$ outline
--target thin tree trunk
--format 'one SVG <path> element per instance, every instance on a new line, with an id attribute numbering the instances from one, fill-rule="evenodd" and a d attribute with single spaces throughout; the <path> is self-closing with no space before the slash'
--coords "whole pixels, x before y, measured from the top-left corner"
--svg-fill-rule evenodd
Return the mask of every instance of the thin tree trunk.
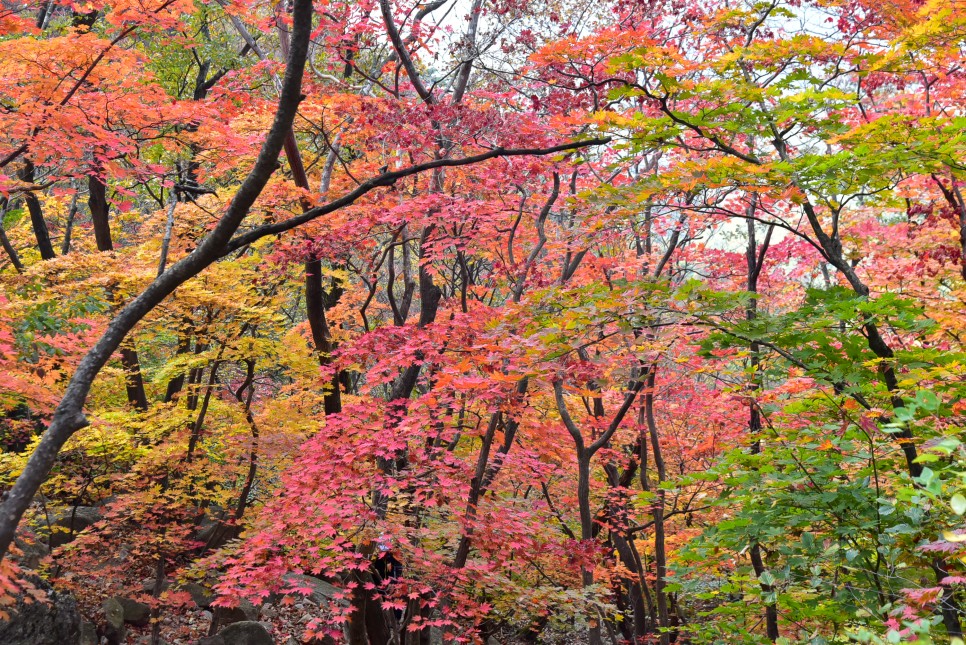
<path id="1" fill-rule="evenodd" d="M 305 262 L 305 293 L 306 313 L 316 350 L 319 354 L 320 363 L 324 366 L 332 363 L 331 354 L 335 348 L 326 316 L 326 310 L 333 306 L 339 297 L 327 298 L 322 285 L 322 270 L 320 257 L 312 256 Z M 308 178 L 295 136 L 294 130 L 290 129 L 284 141 L 283 148 L 296 186 L 306 191 L 310 190 Z M 343 380 L 337 370 L 324 394 L 324 408 L 326 415 L 339 413 L 342 409 L 340 385 Z M 332 146 L 327 156 L 323 181 L 320 187 L 323 194 L 328 192 L 332 166 L 339 149 Z M 277 27 L 283 56 L 288 56 L 290 47 L 288 31 L 282 23 L 278 20 Z M 312 207 L 309 202 L 302 200 L 303 213 Z"/>
<path id="2" fill-rule="evenodd" d="M 148 404 L 138 354 L 136 350 L 130 347 L 122 347 L 120 351 L 122 364 L 125 372 L 125 382 L 128 400 L 134 408 L 141 412 L 146 412 L 148 408 Z"/>
<path id="3" fill-rule="evenodd" d="M 42 260 L 50 260 L 56 257 L 51 241 L 48 227 L 43 215 L 39 200 L 33 192 L 29 191 L 24 194 L 23 199 L 29 213 L 32 226 L 41 256 Z M 27 161 L 19 174 L 21 180 L 31 184 L 34 180 L 34 167 L 32 162 Z"/>
<path id="4" fill-rule="evenodd" d="M 748 208 L 749 217 L 747 221 L 748 239 L 746 253 L 747 278 L 746 289 L 752 295 L 746 308 L 746 318 L 749 322 L 757 319 L 758 296 L 758 281 L 769 245 L 774 226 L 769 226 L 760 250 L 757 245 L 755 222 L 751 217 L 755 214 L 757 199 L 753 196 Z M 762 427 L 760 415 L 756 402 L 752 401 L 750 407 L 748 431 L 753 441 L 751 449 L 753 454 L 760 453 L 760 435 Z M 780 636 L 777 606 L 775 601 L 765 601 L 765 617 L 766 635 L 774 643 Z M 759 370 L 760 358 L 760 344 L 754 341 L 749 346 L 749 360 L 752 373 L 751 395 L 755 397 L 761 386 L 761 379 Z M 750 557 L 755 575 L 760 579 L 766 570 L 761 553 L 761 545 L 756 540 L 751 543 Z M 767 596 L 775 592 L 773 585 L 760 581 L 761 590 Z"/>
<path id="5" fill-rule="evenodd" d="M 578 506 L 581 528 L 581 540 L 585 542 L 592 541 L 594 529 L 593 514 L 590 505 L 590 462 L 591 456 L 586 450 L 580 449 L 577 454 L 578 464 L 578 485 L 577 490 Z M 589 645 L 602 645 L 601 617 L 597 616 L 592 621 L 588 633 L 588 639 Z M 594 584 L 594 577 L 593 564 L 583 566 L 581 573 L 582 587 L 587 588 Z"/>
<path id="6" fill-rule="evenodd" d="M 590 467 L 593 456 L 602 448 L 607 446 L 646 383 L 642 374 L 634 378 L 621 406 L 612 418 L 607 428 L 588 445 L 585 441 L 582 432 L 569 414 L 563 392 L 563 384 L 561 379 L 554 380 L 553 384 L 556 407 L 562 421 L 574 441 L 578 467 L 578 483 L 577 492 L 582 541 L 591 541 L 595 539 L 594 530 L 594 519 L 590 504 Z M 601 623 L 605 617 L 597 615 L 591 618 L 592 622 L 588 633 L 590 645 L 601 645 Z M 582 584 L 585 589 L 594 583 L 593 565 L 584 565 L 581 572 Z M 595 417 L 603 416 L 602 406 L 599 399 L 595 403 Z"/>
<path id="7" fill-rule="evenodd" d="M 6 233 L 4 225 L 4 220 L 7 213 L 9 203 L 6 198 L 0 198 L 0 226 L 0 241 L 12 264 L 18 273 L 23 273 L 25 268 L 21 261 L 18 253 L 11 243 Z"/>
<path id="8" fill-rule="evenodd" d="M 109 210 L 106 198 L 106 185 L 97 177 L 92 174 L 89 178 L 89 197 L 88 201 L 95 233 L 95 241 L 99 252 L 109 252 L 113 250 L 113 243 L 111 235 L 109 220 Z M 137 350 L 130 346 L 125 346 L 120 351 L 122 364 L 125 372 L 125 383 L 128 401 L 136 409 L 141 412 L 147 412 L 148 404 Z"/>
<path id="9" fill-rule="evenodd" d="M 113 244 L 109 219 L 109 206 L 107 200 L 106 184 L 96 175 L 89 175 L 88 184 L 89 191 L 88 202 L 97 248 L 100 252 L 113 251 Z"/>
<path id="10" fill-rule="evenodd" d="M 833 231 L 831 236 L 824 230 L 811 202 L 806 200 L 802 207 L 813 231 L 830 263 L 846 278 L 855 293 L 859 296 L 869 298 L 870 290 L 843 255 L 842 245 L 837 231 Z M 880 359 L 879 370 L 882 381 L 890 395 L 890 401 L 894 412 L 906 406 L 900 392 L 898 379 L 895 369 L 895 355 L 891 347 L 887 344 L 875 322 L 869 321 L 862 325 L 863 334 L 870 350 Z M 905 424 L 901 431 L 893 435 L 905 457 L 909 474 L 914 478 L 922 474 L 923 465 L 918 462 L 918 451 L 910 424 Z M 962 637 L 959 605 L 955 596 L 945 595 L 939 609 L 949 637 Z M 945 561 L 938 557 L 935 568 L 938 583 L 941 579 L 938 573 L 946 568 Z"/>
<path id="11" fill-rule="evenodd" d="M 632 622 L 626 630 L 626 637 L 641 640 L 647 633 L 647 618 L 649 614 L 649 599 L 645 599 L 646 585 L 646 573 L 634 552 L 632 535 L 625 532 L 628 516 L 628 496 L 622 493 L 614 502 L 608 501 L 604 509 L 610 531 L 610 538 L 621 562 L 627 570 L 636 574 L 636 578 L 627 582 L 627 600 L 632 612 Z M 608 482 L 613 489 L 624 490 L 631 486 L 639 467 L 638 459 L 642 454 L 639 446 L 637 454 L 632 456 L 627 467 L 621 471 L 612 463 L 605 466 Z M 646 440 L 642 434 L 637 441 Z"/>
<path id="12" fill-rule="evenodd" d="M 651 365 L 647 375 L 644 401 L 645 417 L 653 453 L 658 482 L 655 492 L 655 500 L 652 508 L 655 536 L 655 555 L 656 573 L 655 592 L 658 615 L 658 625 L 661 630 L 659 637 L 661 645 L 668 645 L 670 641 L 669 629 L 670 625 L 666 588 L 667 564 L 664 517 L 665 501 L 665 491 L 661 485 L 666 479 L 666 472 L 654 412 L 654 391 L 656 380 L 656 365 Z"/>
<path id="13" fill-rule="evenodd" d="M 163 274 L 166 268 L 174 224 L 174 215 L 178 200 L 172 197 L 168 208 L 164 233 L 162 240 L 157 275 Z"/>
<path id="14" fill-rule="evenodd" d="M 185 372 L 180 372 L 169 380 L 163 402 L 168 403 L 172 401 L 184 387 L 185 377 Z M 183 334 L 180 339 L 175 355 L 180 356 L 185 354 L 190 350 L 191 342 L 191 335 L 187 332 L 182 332 Z M 190 319 L 186 317 L 186 322 L 190 325 Z"/>
<path id="15" fill-rule="evenodd" d="M 164 588 L 165 572 L 165 559 L 163 554 L 159 554 L 156 563 L 155 577 L 152 592 L 153 598 L 159 598 Z M 161 607 L 153 607 L 151 610 L 151 616 L 153 620 L 151 632 L 151 645 L 157 645 L 161 642 L 160 637 L 161 624 L 160 617 Z"/>
<path id="16" fill-rule="evenodd" d="M 73 227 L 78 208 L 77 206 L 78 196 L 76 191 L 72 198 L 65 225 L 64 235 L 61 246 L 61 255 L 69 254 L 71 247 Z"/>
<path id="17" fill-rule="evenodd" d="M 948 188 L 936 174 L 931 176 L 940 189 L 944 197 L 951 208 L 957 215 L 959 225 L 958 230 L 959 235 L 960 257 L 960 273 L 964 280 L 966 280 L 966 203 L 956 181 L 955 177 L 951 177 L 951 184 Z"/>
<path id="18" fill-rule="evenodd" d="M 246 361 L 247 370 L 245 380 L 234 394 L 237 401 L 243 404 L 246 421 L 250 427 L 252 442 L 249 452 L 249 466 L 243 486 L 240 492 L 233 516 L 234 523 L 233 537 L 238 537 L 241 532 L 240 522 L 244 515 L 254 484 L 258 468 L 258 452 L 259 430 L 254 418 L 251 408 L 254 395 L 254 378 L 255 362 L 252 358 Z M 247 388 L 247 397 L 243 394 Z"/>

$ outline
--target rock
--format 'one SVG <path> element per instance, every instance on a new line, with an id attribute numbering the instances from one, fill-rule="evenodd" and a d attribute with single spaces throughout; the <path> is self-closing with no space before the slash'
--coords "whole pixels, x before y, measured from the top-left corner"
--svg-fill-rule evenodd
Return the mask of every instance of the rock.
<path id="1" fill-rule="evenodd" d="M 97 633 L 96 626 L 92 623 L 86 621 L 82 621 L 80 627 L 80 632 L 79 645 L 99 645 L 100 639 Z"/>
<path id="2" fill-rule="evenodd" d="M 116 599 L 123 608 L 123 618 L 124 622 L 139 626 L 146 626 L 150 621 L 151 610 L 149 605 L 132 599 L 118 597 Z"/>
<path id="3" fill-rule="evenodd" d="M 156 582 L 155 578 L 146 578 L 142 581 L 141 588 L 145 593 L 153 593 Z M 163 579 L 160 591 L 165 591 L 169 589 L 172 581 L 169 579 Z"/>
<path id="4" fill-rule="evenodd" d="M 219 607 L 212 607 L 213 613 L 213 621 L 216 630 L 235 623 L 255 621 L 258 617 L 259 611 L 250 601 L 243 599 L 238 607 L 231 608 Z"/>
<path id="5" fill-rule="evenodd" d="M 242 621 L 230 625 L 219 632 L 218 634 L 222 639 L 225 645 L 274 645 L 274 640 L 264 626 L 260 623 L 252 621 Z"/>
<path id="6" fill-rule="evenodd" d="M 193 536 L 195 540 L 204 544 L 206 550 L 213 550 L 225 545 L 234 536 L 231 527 L 224 525 L 227 514 L 224 509 L 216 505 L 211 505 L 199 519 Z"/>
<path id="7" fill-rule="evenodd" d="M 102 606 L 106 623 L 118 629 L 122 628 L 124 623 L 124 608 L 116 597 L 104 602 Z"/>
<path id="8" fill-rule="evenodd" d="M 443 641 L 443 632 L 437 627 L 432 627 L 430 631 L 430 645 L 442 645 Z"/>
<path id="9" fill-rule="evenodd" d="M 233 608 L 213 607 L 213 621 L 216 629 L 222 627 L 230 625 L 237 622 L 244 622 L 249 620 L 249 616 L 239 607 Z"/>
<path id="10" fill-rule="evenodd" d="M 216 635 L 203 638 L 198 641 L 197 645 L 226 645 L 224 639 L 220 635 Z"/>
<path id="11" fill-rule="evenodd" d="M 258 617 L 260 612 L 260 608 L 256 606 L 248 600 L 242 599 L 239 608 L 243 611 L 250 621 L 255 621 Z"/>
<path id="12" fill-rule="evenodd" d="M 19 555 L 15 556 L 16 561 L 20 564 L 21 568 L 35 570 L 39 567 L 40 561 L 49 554 L 49 548 L 46 542 L 42 539 L 32 534 L 26 538 L 18 535 L 15 539 L 14 543 L 20 551 Z"/>
<path id="13" fill-rule="evenodd" d="M 50 525 L 50 532 L 49 543 L 52 548 L 64 545 L 72 541 L 78 533 L 88 528 L 101 519 L 100 509 L 95 507 L 77 506 L 68 509 L 59 515 Z"/>
<path id="14" fill-rule="evenodd" d="M 292 595 L 301 595 L 317 606 L 327 604 L 332 601 L 332 597 L 339 591 L 334 586 L 318 578 L 312 576 L 299 574 L 286 574 L 283 578 L 283 589 L 290 589 L 294 588 L 311 589 L 311 592 L 307 594 L 299 592 Z"/>
<path id="15" fill-rule="evenodd" d="M 152 641 L 152 637 L 149 635 L 145 635 L 138 639 L 137 645 L 151 645 Z M 167 642 L 163 640 L 159 640 L 158 643 L 160 645 L 167 645 Z"/>
<path id="16" fill-rule="evenodd" d="M 104 632 L 109 644 L 118 644 L 124 642 L 126 633 L 124 621 L 124 608 L 117 598 L 113 598 L 104 602 L 102 606 L 106 623 Z"/>
<path id="17" fill-rule="evenodd" d="M 491 636 L 486 640 L 486 645 L 502 645 L 495 637 Z"/>
<path id="18" fill-rule="evenodd" d="M 223 545 L 217 544 L 218 538 L 218 533 L 221 529 L 222 523 L 205 516 L 200 522 L 195 532 L 194 539 L 197 541 L 205 544 L 207 548 L 215 549 Z"/>
<path id="19" fill-rule="evenodd" d="M 38 577 L 30 576 L 28 581 L 47 595 L 47 601 L 34 600 L 28 603 L 23 595 L 18 596 L 15 606 L 9 609 L 11 615 L 9 620 L 0 622 L 0 642 L 4 645 L 79 645 L 81 637 L 81 618 L 77 608 L 76 600 L 70 594 L 59 592 Z"/>
<path id="20" fill-rule="evenodd" d="M 198 607 L 205 609 L 209 608 L 215 598 L 214 594 L 210 590 L 199 583 L 195 582 L 190 582 L 183 585 L 181 589 L 189 593 L 192 599 Z"/>

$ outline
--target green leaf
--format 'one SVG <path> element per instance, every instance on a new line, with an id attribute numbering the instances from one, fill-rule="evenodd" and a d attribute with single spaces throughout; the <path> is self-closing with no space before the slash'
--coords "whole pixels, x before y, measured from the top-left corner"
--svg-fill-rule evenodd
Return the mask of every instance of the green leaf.
<path id="1" fill-rule="evenodd" d="M 801 537 L 801 541 L 803 545 L 806 549 L 810 549 L 814 547 L 815 543 L 815 539 L 813 535 L 809 532 L 804 532 Z"/>
<path id="2" fill-rule="evenodd" d="M 897 407 L 894 411 L 895 416 L 898 420 L 906 422 L 911 421 L 915 418 L 915 413 L 913 408 L 907 407 Z"/>
<path id="3" fill-rule="evenodd" d="M 934 411 L 938 410 L 941 404 L 941 401 L 937 395 L 931 391 L 925 390 L 921 390 L 917 392 L 915 397 L 919 407 L 929 411 Z"/>
<path id="4" fill-rule="evenodd" d="M 955 513 L 958 515 L 963 515 L 966 511 L 966 497 L 959 493 L 956 493 L 950 500 L 950 505 Z"/>

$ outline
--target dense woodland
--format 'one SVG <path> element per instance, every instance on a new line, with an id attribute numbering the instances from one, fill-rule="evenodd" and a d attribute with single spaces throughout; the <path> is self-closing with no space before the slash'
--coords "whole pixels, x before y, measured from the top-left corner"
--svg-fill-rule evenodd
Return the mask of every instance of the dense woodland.
<path id="1" fill-rule="evenodd" d="M 966 2 L 946 0 L 0 0 L 0 643 L 435 645 L 439 643 L 737 644 L 959 643 L 966 618 L 966 198 Z"/>

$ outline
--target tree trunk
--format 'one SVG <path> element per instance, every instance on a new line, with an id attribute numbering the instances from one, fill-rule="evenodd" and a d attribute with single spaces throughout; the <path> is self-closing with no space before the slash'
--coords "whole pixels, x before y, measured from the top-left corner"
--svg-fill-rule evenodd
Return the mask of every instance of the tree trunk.
<path id="1" fill-rule="evenodd" d="M 43 260 L 50 260 L 56 257 L 52 244 L 48 228 L 44 218 L 39 200 L 33 192 L 29 191 L 24 194 L 23 199 L 29 213 L 34 234 L 37 241 L 39 251 Z M 29 183 L 33 183 L 35 175 L 33 163 L 27 160 L 18 177 L 23 181 Z"/>
<path id="2" fill-rule="evenodd" d="M 88 183 L 89 191 L 88 203 L 96 241 L 97 249 L 102 252 L 114 250 L 109 220 L 109 208 L 105 183 L 97 175 L 90 175 Z"/>
<path id="3" fill-rule="evenodd" d="M 106 186 L 96 175 L 90 175 L 89 180 L 89 197 L 88 202 L 91 214 L 98 252 L 108 252 L 113 250 L 113 245 L 109 221 L 109 208 L 106 197 Z M 132 347 L 122 347 L 120 351 L 122 364 L 125 372 L 125 384 L 129 403 L 140 412 L 147 412 L 148 404 L 137 351 Z"/>
<path id="4" fill-rule="evenodd" d="M 760 250 L 757 245 L 755 222 L 751 219 L 758 204 L 754 196 L 748 208 L 749 218 L 747 219 L 748 241 L 746 251 L 747 281 L 746 286 L 748 292 L 752 295 L 746 308 L 746 319 L 751 322 L 757 318 L 758 290 L 758 281 L 774 227 L 770 225 Z M 753 454 L 759 454 L 761 445 L 760 436 L 762 427 L 760 413 L 756 401 L 752 400 L 750 407 L 748 431 L 753 441 L 751 448 Z M 777 603 L 773 601 L 765 601 L 765 617 L 766 635 L 774 643 L 780 636 L 778 621 Z M 753 341 L 750 345 L 749 360 L 752 373 L 751 395 L 755 396 L 761 386 L 759 370 L 760 356 L 760 344 Z M 751 545 L 750 557 L 756 577 L 760 579 L 766 570 L 762 559 L 760 544 L 755 540 Z M 761 590 L 766 596 L 774 592 L 773 585 L 760 582 Z"/>
<path id="5" fill-rule="evenodd" d="M 122 363 L 125 373 L 125 382 L 128 401 L 136 409 L 141 412 L 146 412 L 148 408 L 148 403 L 145 390 L 137 351 L 129 347 L 125 347 L 120 350 Z"/>
<path id="6" fill-rule="evenodd" d="M 18 273 L 23 273 L 25 268 L 21 261 L 18 253 L 10 241 L 6 233 L 4 226 L 4 219 L 7 213 L 9 203 L 7 199 L 0 197 L 0 245 L 2 245 L 12 264 Z"/>
<path id="7" fill-rule="evenodd" d="M 664 516 L 665 502 L 665 492 L 661 485 L 666 479 L 666 471 L 654 414 L 654 391 L 656 380 L 656 365 L 652 365 L 648 371 L 645 395 L 645 418 L 651 442 L 658 479 L 652 511 L 655 535 L 655 555 L 656 573 L 655 592 L 658 615 L 658 625 L 660 629 L 659 642 L 663 645 L 670 644 L 670 635 L 668 631 L 670 624 L 666 587 L 667 565 Z"/>

